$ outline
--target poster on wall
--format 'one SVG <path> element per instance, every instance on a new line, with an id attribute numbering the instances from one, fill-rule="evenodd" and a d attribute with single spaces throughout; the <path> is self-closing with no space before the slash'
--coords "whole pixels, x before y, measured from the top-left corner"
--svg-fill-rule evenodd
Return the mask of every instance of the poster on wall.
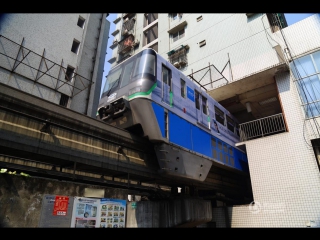
<path id="1" fill-rule="evenodd" d="M 126 210 L 126 200 L 114 199 L 102 198 L 104 199 L 100 199 L 100 221 L 100 227 L 103 228 L 125 228 Z"/>
<path id="2" fill-rule="evenodd" d="M 67 214 L 68 209 L 69 197 L 67 196 L 56 196 L 55 199 L 53 211 L 53 215 L 59 215 L 66 216 Z"/>
<path id="3" fill-rule="evenodd" d="M 67 196 L 48 195 L 44 195 L 42 201 L 42 203 L 39 223 L 38 227 L 42 228 L 57 227 L 61 228 L 70 227 L 70 225 L 72 217 L 73 201 L 73 197 Z"/>
<path id="4" fill-rule="evenodd" d="M 101 226 L 99 225 L 98 216 L 98 208 L 100 208 L 100 199 L 87 198 L 81 197 L 75 197 L 74 200 L 73 210 L 72 214 L 71 227 L 76 228 L 95 228 Z"/>

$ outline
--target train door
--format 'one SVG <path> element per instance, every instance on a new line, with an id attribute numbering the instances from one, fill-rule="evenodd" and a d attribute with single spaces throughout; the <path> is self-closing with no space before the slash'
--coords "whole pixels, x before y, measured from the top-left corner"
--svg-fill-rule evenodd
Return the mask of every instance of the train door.
<path id="1" fill-rule="evenodd" d="M 208 120 L 208 107 L 207 98 L 203 96 L 196 90 L 195 91 L 195 99 L 196 113 L 198 122 L 210 128 Z"/>
<path id="2" fill-rule="evenodd" d="M 162 66 L 162 101 L 172 106 L 172 93 L 171 74 L 171 70 L 163 65 Z"/>

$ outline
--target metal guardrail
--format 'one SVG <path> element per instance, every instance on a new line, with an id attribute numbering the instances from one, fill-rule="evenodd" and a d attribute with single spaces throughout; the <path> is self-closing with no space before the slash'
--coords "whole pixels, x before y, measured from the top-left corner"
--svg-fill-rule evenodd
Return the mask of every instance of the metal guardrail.
<path id="1" fill-rule="evenodd" d="M 129 36 L 122 40 L 118 43 L 118 53 L 124 54 L 125 53 L 131 50 L 134 44 L 134 37 L 131 33 Z"/>
<path id="2" fill-rule="evenodd" d="M 259 119 L 241 124 L 239 124 L 240 139 L 241 141 L 245 141 L 263 137 L 271 135 L 280 133 L 288 131 L 287 130 L 286 125 L 282 113 L 278 114 Z"/>
<path id="3" fill-rule="evenodd" d="M 63 93 L 73 97 L 89 87 L 94 83 L 92 80 L 78 74 L 75 68 L 71 78 L 68 77 L 66 63 L 61 62 L 61 64 L 56 63 L 45 57 L 45 48 L 42 55 L 38 54 L 31 50 L 23 46 L 24 37 L 21 44 L 15 42 L 10 39 L 0 35 L 0 68 L 6 69 L 12 73 L 15 73 L 33 81 L 38 84 Z M 79 84 L 75 84 L 76 81 Z"/>
<path id="4" fill-rule="evenodd" d="M 133 18 L 129 20 L 127 20 L 127 21 L 123 23 L 121 34 L 124 35 L 132 33 L 132 32 L 134 29 L 135 19 Z"/>

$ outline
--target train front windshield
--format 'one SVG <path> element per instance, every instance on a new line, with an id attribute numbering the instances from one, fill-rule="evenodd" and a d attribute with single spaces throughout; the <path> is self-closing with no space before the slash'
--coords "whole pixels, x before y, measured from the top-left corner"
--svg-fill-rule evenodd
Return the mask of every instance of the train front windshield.
<path id="1" fill-rule="evenodd" d="M 141 52 L 120 64 L 109 72 L 105 85 L 103 90 L 102 97 L 106 96 L 110 96 L 113 92 L 120 88 L 122 88 L 131 83 L 139 79 L 146 79 L 154 81 L 156 80 L 156 53 L 152 50 L 148 49 Z"/>

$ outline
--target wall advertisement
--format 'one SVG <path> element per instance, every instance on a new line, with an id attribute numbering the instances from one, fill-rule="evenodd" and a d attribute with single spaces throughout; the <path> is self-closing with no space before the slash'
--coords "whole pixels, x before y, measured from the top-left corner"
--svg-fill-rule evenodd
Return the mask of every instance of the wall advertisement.
<path id="1" fill-rule="evenodd" d="M 74 197 L 73 211 L 71 225 L 72 228 L 124 228 L 125 226 L 126 200 L 104 198 L 100 199 L 89 198 L 79 197 Z"/>

